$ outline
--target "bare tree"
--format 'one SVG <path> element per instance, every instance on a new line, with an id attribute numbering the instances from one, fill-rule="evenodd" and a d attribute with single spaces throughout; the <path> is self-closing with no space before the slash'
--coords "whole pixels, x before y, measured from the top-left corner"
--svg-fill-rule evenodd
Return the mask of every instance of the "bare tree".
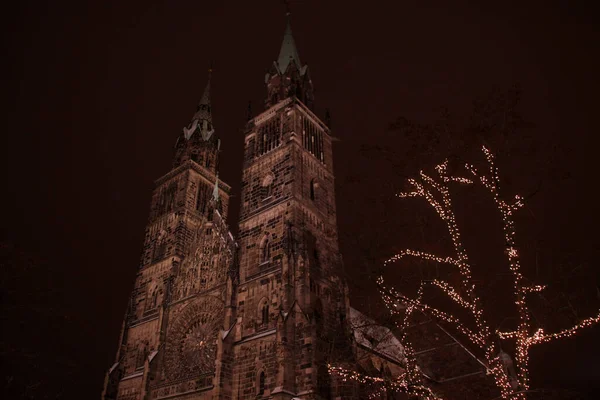
<path id="1" fill-rule="evenodd" d="M 415 296 L 409 296 L 386 284 L 383 276 L 379 277 L 377 282 L 384 302 L 391 314 L 401 317 L 397 324 L 401 334 L 400 339 L 405 348 L 406 372 L 392 380 L 369 376 L 334 366 L 330 366 L 330 372 L 361 383 L 375 385 L 375 396 L 385 392 L 396 391 L 424 399 L 435 399 L 437 395 L 424 384 L 423 375 L 416 362 L 410 342 L 405 334 L 410 320 L 418 312 L 424 313 L 447 325 L 467 339 L 471 346 L 478 350 L 485 361 L 488 375 L 492 376 L 503 399 L 525 399 L 531 396 L 528 367 L 531 348 L 535 345 L 570 336 L 600 321 L 600 314 L 584 319 L 572 326 L 554 333 L 547 333 L 537 320 L 532 319 L 531 298 L 545 290 L 546 286 L 533 284 L 523 275 L 519 249 L 516 243 L 515 215 L 524 205 L 523 197 L 517 195 L 507 200 L 501 191 L 499 173 L 491 151 L 483 147 L 487 168 L 487 172 L 481 172 L 472 165 L 466 163 L 465 170 L 471 177 L 459 176 L 448 171 L 448 160 L 437 166 L 435 176 L 420 172 L 419 179 L 408 179 L 411 191 L 397 195 L 402 198 L 418 197 L 425 199 L 444 223 L 452 243 L 453 255 L 442 256 L 428 252 L 406 249 L 386 261 L 385 266 L 411 257 L 449 267 L 446 279 L 421 279 Z M 463 243 L 460 229 L 455 213 L 451 188 L 454 184 L 471 185 L 481 185 L 493 200 L 495 207 L 501 216 L 504 242 L 504 254 L 513 289 L 496 295 L 512 300 L 516 311 L 515 326 L 508 331 L 499 329 L 502 324 L 492 325 L 489 311 L 479 294 L 483 289 L 473 277 L 473 272 L 477 267 Z M 447 299 L 441 307 L 434 301 L 425 300 L 425 292 L 429 287 L 439 292 Z"/>
<path id="2" fill-rule="evenodd" d="M 384 300 L 392 313 L 401 313 L 401 304 L 408 305 L 405 314 L 410 315 L 413 310 L 423 311 L 449 324 L 468 339 L 471 344 L 481 350 L 503 398 L 525 399 L 530 388 L 528 367 L 530 348 L 535 345 L 570 336 L 582 329 L 600 321 L 600 314 L 584 319 L 574 326 L 555 333 L 548 333 L 532 322 L 529 301 L 531 296 L 544 290 L 546 286 L 530 284 L 523 274 L 516 240 L 515 213 L 524 206 L 523 198 L 518 195 L 509 200 L 501 193 L 499 173 L 492 152 L 483 147 L 488 169 L 485 174 L 468 163 L 465 167 L 474 179 L 451 175 L 448 171 L 448 161 L 436 166 L 436 178 L 421 172 L 419 180 L 409 179 L 412 191 L 399 194 L 399 197 L 420 197 L 425 199 L 445 224 L 454 248 L 454 255 L 445 257 L 425 252 L 407 249 L 388 260 L 386 264 L 410 257 L 414 257 L 447 265 L 459 273 L 460 278 L 452 283 L 446 280 L 436 279 L 421 281 L 417 298 L 410 298 L 385 284 L 382 276 L 378 281 Z M 513 291 L 502 295 L 513 298 L 517 313 L 517 326 L 509 331 L 502 331 L 489 323 L 472 274 L 474 266 L 462 241 L 454 210 L 450 186 L 457 182 L 463 184 L 480 184 L 488 191 L 501 215 L 505 246 L 504 250 L 513 283 Z M 423 291 L 426 286 L 436 287 L 465 312 L 455 315 L 432 306 L 423 300 Z M 501 347 L 502 342 L 511 342 L 514 351 L 512 356 Z"/>

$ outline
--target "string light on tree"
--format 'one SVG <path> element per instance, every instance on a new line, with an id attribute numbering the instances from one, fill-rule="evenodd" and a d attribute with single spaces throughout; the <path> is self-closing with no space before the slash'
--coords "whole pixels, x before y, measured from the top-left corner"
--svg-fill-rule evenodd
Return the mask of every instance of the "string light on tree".
<path id="1" fill-rule="evenodd" d="M 487 174 L 480 172 L 472 165 L 466 163 L 465 167 L 474 179 L 448 175 L 448 160 L 436 167 L 437 179 L 420 171 L 420 179 L 408 179 L 410 191 L 397 194 L 402 198 L 423 197 L 445 223 L 453 245 L 454 256 L 440 256 L 426 252 L 409 249 L 404 250 L 387 260 L 384 264 L 398 263 L 408 257 L 444 264 L 451 268 L 457 268 L 461 278 L 456 287 L 443 280 L 422 281 L 414 298 L 410 298 L 385 285 L 383 275 L 376 280 L 384 303 L 391 314 L 403 316 L 402 322 L 397 324 L 401 334 L 400 340 L 405 348 L 407 371 L 398 382 L 379 381 L 346 371 L 344 376 L 362 383 L 377 382 L 384 390 L 401 389 L 406 393 L 409 386 L 421 387 L 421 374 L 414 358 L 414 353 L 405 332 L 412 314 L 416 311 L 421 311 L 450 324 L 481 350 L 487 364 L 487 373 L 493 376 L 503 399 L 524 400 L 529 387 L 529 376 L 528 365 L 530 348 L 534 345 L 572 336 L 582 329 L 600 322 L 600 314 L 586 319 L 568 329 L 548 334 L 541 328 L 533 329 L 527 299 L 530 294 L 542 292 L 547 286 L 526 284 L 522 274 L 518 247 L 515 242 L 516 232 L 514 214 L 525 205 L 523 199 L 519 194 L 507 202 L 501 194 L 499 172 L 491 151 L 484 146 L 482 150 L 487 162 Z M 472 279 L 472 266 L 465 248 L 462 244 L 460 230 L 453 210 L 450 183 L 474 184 L 480 183 L 490 194 L 502 218 L 506 258 L 513 282 L 512 296 L 518 313 L 518 323 L 515 331 L 503 332 L 491 328 L 485 318 L 481 300 L 476 293 L 476 286 Z M 432 307 L 423 301 L 423 289 L 427 285 L 435 287 L 468 312 L 468 320 L 463 320 L 444 311 Z M 509 340 L 514 342 L 514 353 L 517 385 L 512 382 L 500 356 L 498 340 Z"/>

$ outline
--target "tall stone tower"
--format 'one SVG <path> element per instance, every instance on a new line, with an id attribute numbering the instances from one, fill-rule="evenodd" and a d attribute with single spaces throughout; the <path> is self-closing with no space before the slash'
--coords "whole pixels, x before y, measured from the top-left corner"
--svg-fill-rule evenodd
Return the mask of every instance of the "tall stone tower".
<path id="1" fill-rule="evenodd" d="M 344 340 L 348 307 L 345 283 L 340 278 L 341 260 L 338 247 L 331 134 L 329 129 L 313 111 L 313 87 L 307 65 L 302 64 L 295 45 L 288 19 L 283 41 L 278 57 L 264 78 L 267 87 L 266 110 L 249 121 L 246 127 L 239 228 L 239 281 L 234 375 L 235 399 L 248 399 L 263 396 L 276 399 L 304 398 L 311 399 L 328 399 L 341 396 L 341 387 L 330 381 L 326 363 L 332 356 L 341 357 L 349 348 Z"/>
<path id="2" fill-rule="evenodd" d="M 116 361 L 106 376 L 102 400 L 183 399 L 354 399 L 354 388 L 330 378 L 326 363 L 333 360 L 352 360 L 354 354 L 347 317 L 350 313 L 346 285 L 342 278 L 337 234 L 331 132 L 313 110 L 313 90 L 308 67 L 300 62 L 288 20 L 279 56 L 265 77 L 267 92 L 265 110 L 247 123 L 244 136 L 245 144 L 238 239 L 236 244 L 225 223 L 230 187 L 218 179 L 219 140 L 212 122 L 210 96 L 210 79 L 194 116 L 177 140 L 172 170 L 156 181 L 142 259 L 122 331 Z"/>
<path id="3" fill-rule="evenodd" d="M 209 81 L 192 120 L 177 139 L 173 168 L 170 172 L 158 179 L 152 196 L 150 216 L 147 226 L 141 262 L 124 322 L 115 365 L 108 371 L 102 399 L 154 399 L 167 397 L 172 393 L 196 392 L 220 386 L 231 378 L 217 361 L 224 359 L 221 333 L 234 324 L 234 286 L 237 279 L 236 245 L 224 222 L 227 212 L 230 187 L 218 179 L 217 169 L 220 143 L 212 123 Z"/>

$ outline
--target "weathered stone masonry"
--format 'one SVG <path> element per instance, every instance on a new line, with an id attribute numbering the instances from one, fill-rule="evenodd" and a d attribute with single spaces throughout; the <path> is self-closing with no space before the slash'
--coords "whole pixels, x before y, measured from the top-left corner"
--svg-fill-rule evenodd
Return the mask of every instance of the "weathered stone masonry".
<path id="1" fill-rule="evenodd" d="M 173 169 L 156 181 L 139 269 L 124 323 L 116 359 L 106 376 L 102 400 L 191 399 L 359 399 L 356 386 L 330 377 L 326 367 L 327 363 L 341 361 L 351 366 L 356 357 L 357 348 L 349 321 L 350 309 L 338 246 L 331 132 L 313 111 L 313 89 L 308 67 L 300 62 L 288 22 L 278 60 L 272 65 L 266 78 L 267 94 L 265 111 L 249 120 L 244 131 L 245 147 L 241 191 L 241 208 L 238 234 L 235 241 L 226 224 L 230 187 L 218 178 L 220 142 L 212 122 L 209 82 L 191 122 L 184 128 L 176 143 Z"/>

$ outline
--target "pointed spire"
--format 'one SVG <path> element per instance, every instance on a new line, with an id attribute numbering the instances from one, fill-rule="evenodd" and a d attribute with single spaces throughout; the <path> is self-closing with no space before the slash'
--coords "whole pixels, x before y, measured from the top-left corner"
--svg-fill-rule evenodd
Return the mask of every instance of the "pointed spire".
<path id="1" fill-rule="evenodd" d="M 205 105 L 209 106 L 209 116 L 210 114 L 210 91 L 211 79 L 212 71 L 213 70 L 209 69 L 207 84 L 204 90 L 203 94 L 199 103 L 199 105 Z"/>
<path id="2" fill-rule="evenodd" d="M 185 137 L 188 141 L 197 128 L 201 133 L 203 139 L 208 140 L 214 132 L 212 121 L 212 117 L 210 95 L 212 68 L 209 68 L 208 73 L 208 81 L 196 111 L 189 126 L 183 129 Z"/>
<path id="3" fill-rule="evenodd" d="M 280 50 L 279 56 L 277 61 L 279 70 L 282 74 L 285 72 L 288 66 L 291 61 L 295 62 L 297 68 L 300 70 L 302 66 L 294 40 L 292 34 L 290 20 L 290 16 L 291 14 L 288 7 L 288 11 L 286 13 L 286 27 L 282 44 Z"/>

